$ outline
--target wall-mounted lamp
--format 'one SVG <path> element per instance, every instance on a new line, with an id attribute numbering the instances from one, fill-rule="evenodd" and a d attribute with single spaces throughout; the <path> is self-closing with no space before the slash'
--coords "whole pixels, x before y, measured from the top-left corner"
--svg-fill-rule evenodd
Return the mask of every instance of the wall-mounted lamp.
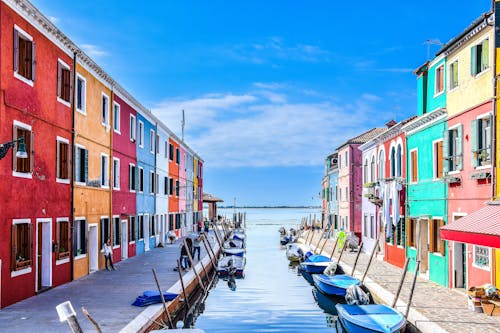
<path id="1" fill-rule="evenodd" d="M 21 137 L 17 139 L 3 144 L 0 144 L 0 159 L 4 158 L 10 148 L 14 148 L 16 143 L 17 143 L 17 148 L 16 157 L 24 159 L 28 158 L 28 155 L 26 151 L 26 147 L 24 141 L 24 137 Z"/>

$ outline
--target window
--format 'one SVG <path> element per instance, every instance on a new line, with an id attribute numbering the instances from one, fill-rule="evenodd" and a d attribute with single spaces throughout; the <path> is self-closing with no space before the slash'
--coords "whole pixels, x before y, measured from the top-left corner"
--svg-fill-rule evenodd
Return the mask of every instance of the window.
<path id="1" fill-rule="evenodd" d="M 363 223 L 364 221 L 363 228 L 363 236 L 365 236 L 365 238 L 368 234 L 368 216 L 366 215 L 364 215 L 364 218 Z"/>
<path id="2" fill-rule="evenodd" d="M 86 184 L 88 179 L 88 152 L 84 147 L 80 146 L 75 146 L 75 182 L 83 184 Z"/>
<path id="3" fill-rule="evenodd" d="M 348 162 L 348 153 L 346 150 L 345 155 L 345 166 L 347 167 L 349 163 Z"/>
<path id="4" fill-rule="evenodd" d="M 151 171 L 150 172 L 150 194 L 154 194 L 155 192 L 155 179 L 156 181 L 155 173 Z"/>
<path id="5" fill-rule="evenodd" d="M 138 239 L 143 239 L 144 237 L 144 217 L 143 215 L 139 215 L 138 218 L 138 223 L 137 227 L 138 235 Z"/>
<path id="6" fill-rule="evenodd" d="M 435 95 L 437 95 L 443 92 L 444 90 L 444 65 L 439 65 L 435 70 Z"/>
<path id="7" fill-rule="evenodd" d="M 169 195 L 173 195 L 174 193 L 174 180 L 173 178 L 169 178 Z"/>
<path id="8" fill-rule="evenodd" d="M 115 190 L 119 190 L 120 188 L 120 160 L 117 158 L 113 158 L 113 187 Z"/>
<path id="9" fill-rule="evenodd" d="M 384 179 L 385 177 L 385 154 L 383 150 L 379 152 L 378 171 L 378 179 Z"/>
<path id="10" fill-rule="evenodd" d="M 164 157 L 166 158 L 170 157 L 168 155 L 168 143 L 165 141 L 164 145 L 165 143 L 164 149 L 165 149 L 164 153 Z"/>
<path id="11" fill-rule="evenodd" d="M 86 81 L 82 76 L 78 75 L 77 74 L 76 87 L 76 110 L 84 114 L 86 113 Z"/>
<path id="12" fill-rule="evenodd" d="M 348 187 L 346 187 L 345 190 L 345 200 L 348 201 L 349 201 L 349 196 L 348 198 L 349 194 Z"/>
<path id="13" fill-rule="evenodd" d="M 441 140 L 433 142 L 433 177 L 434 179 L 438 179 L 442 178 L 443 174 L 443 142 L 444 141 Z"/>
<path id="14" fill-rule="evenodd" d="M 374 182 L 376 178 L 375 175 L 375 156 L 372 156 L 370 166 L 370 179 L 373 183 Z"/>
<path id="15" fill-rule="evenodd" d="M 136 166 L 132 164 L 129 164 L 129 190 L 132 191 L 136 191 L 137 187 L 136 178 Z"/>
<path id="16" fill-rule="evenodd" d="M 30 220 L 14 220 L 12 225 L 11 238 L 12 236 L 11 243 L 12 248 L 11 251 L 11 257 L 12 271 L 15 271 L 27 268 L 32 265 L 31 242 L 31 225 Z"/>
<path id="17" fill-rule="evenodd" d="M 156 220 L 154 215 L 152 216 L 151 217 L 151 218 L 149 222 L 150 224 L 149 226 L 150 230 L 150 234 L 151 236 L 155 236 L 156 235 L 155 220 Z"/>
<path id="18" fill-rule="evenodd" d="M 142 121 L 139 121 L 138 124 L 138 132 L 139 130 L 138 137 L 138 142 L 140 147 L 143 147 L 144 143 L 144 125 Z"/>
<path id="19" fill-rule="evenodd" d="M 180 159 L 179 148 L 176 148 L 175 151 L 176 163 L 178 164 L 180 163 Z"/>
<path id="20" fill-rule="evenodd" d="M 24 138 L 25 147 L 27 154 L 27 158 L 17 158 L 16 155 L 19 145 L 17 144 L 13 150 L 13 170 L 17 176 L 26 177 L 31 177 L 33 169 L 34 155 L 34 145 L 33 138 L 34 136 L 31 130 L 31 126 L 25 125 L 14 121 L 14 127 L 13 131 L 14 137 L 13 139 L 16 140 L 20 138 Z"/>
<path id="21" fill-rule="evenodd" d="M 340 201 L 342 201 L 342 191 L 340 187 L 338 190 L 339 192 L 338 198 L 339 196 Z"/>
<path id="22" fill-rule="evenodd" d="M 121 108 L 119 104 L 115 102 L 113 104 L 113 127 L 114 131 L 120 134 L 120 130 L 121 126 L 120 119 Z"/>
<path id="23" fill-rule="evenodd" d="M 480 43 L 476 45 L 471 48 L 471 75 L 475 76 L 485 70 L 489 67 L 489 40 L 485 39 Z"/>
<path id="24" fill-rule="evenodd" d="M 121 238 L 120 227 L 120 218 L 118 217 L 114 217 L 113 220 L 113 245 L 116 246 L 120 245 Z"/>
<path id="25" fill-rule="evenodd" d="M 134 115 L 130 115 L 129 134 L 130 140 L 133 142 L 135 142 L 136 138 L 136 118 Z"/>
<path id="26" fill-rule="evenodd" d="M 414 183 L 418 182 L 418 155 L 417 150 L 412 150 L 410 153 L 410 168 L 411 166 L 410 180 L 413 184 Z"/>
<path id="27" fill-rule="evenodd" d="M 492 119 L 490 115 L 483 118 L 475 120 L 472 123 L 471 135 L 472 147 L 472 163 L 474 167 L 484 165 L 491 165 L 491 129 Z"/>
<path id="28" fill-rule="evenodd" d="M 102 110 L 102 119 L 101 119 L 103 126 L 104 124 L 107 128 L 109 125 L 109 97 L 103 93 L 102 96 L 102 106 L 101 104 Z"/>
<path id="29" fill-rule="evenodd" d="M 109 158 L 107 155 L 103 154 L 101 154 L 101 172 L 100 176 L 101 184 L 100 182 L 101 187 L 109 187 Z"/>
<path id="30" fill-rule="evenodd" d="M 402 175 L 402 147 L 399 143 L 397 147 L 396 160 L 396 175 L 397 177 L 401 177 Z"/>
<path id="31" fill-rule="evenodd" d="M 130 216 L 129 219 L 129 224 L 130 230 L 129 235 L 131 243 L 132 242 L 137 240 L 137 234 L 136 217 L 134 216 Z"/>
<path id="32" fill-rule="evenodd" d="M 430 225 L 430 252 L 439 253 L 442 255 L 446 254 L 445 253 L 444 240 L 441 240 L 440 233 L 440 228 L 444 225 L 444 221 L 440 219 L 432 219 Z"/>
<path id="33" fill-rule="evenodd" d="M 156 134 L 155 150 L 155 151 L 158 155 L 160 151 L 160 141 L 159 141 L 160 139 L 158 134 Z"/>
<path id="34" fill-rule="evenodd" d="M 180 188 L 179 182 L 177 179 L 175 182 L 175 190 L 176 196 L 179 196 L 179 192 Z"/>
<path id="35" fill-rule="evenodd" d="M 139 167 L 138 170 L 139 170 L 138 185 L 138 191 L 140 192 L 144 192 L 144 172 L 143 168 Z"/>
<path id="36" fill-rule="evenodd" d="M 110 223 L 109 218 L 101 218 L 100 221 L 100 229 L 101 243 L 100 248 L 102 251 L 104 243 L 108 241 L 107 240 L 111 238 L 110 227 Z"/>
<path id="37" fill-rule="evenodd" d="M 69 224 L 68 220 L 57 220 L 57 226 L 56 233 L 57 231 L 56 239 L 58 245 L 57 250 L 56 256 L 57 260 L 68 258 L 70 255 L 70 247 L 69 228 Z"/>
<path id="38" fill-rule="evenodd" d="M 180 214 L 175 214 L 175 219 L 176 229 L 182 228 L 181 227 L 181 218 Z"/>
<path id="39" fill-rule="evenodd" d="M 164 195 L 168 195 L 169 193 L 169 182 L 168 177 L 164 177 Z"/>
<path id="40" fill-rule="evenodd" d="M 82 219 L 84 220 L 75 220 L 74 225 L 74 232 L 75 236 L 74 238 L 75 250 L 73 254 L 73 256 L 77 256 L 88 253 L 87 252 L 87 241 L 86 237 L 87 237 L 86 233 L 87 229 L 87 224 L 86 220 Z"/>
<path id="41" fill-rule="evenodd" d="M 173 214 L 169 214 L 169 227 L 168 225 L 169 230 L 174 230 L 174 216 Z"/>
<path id="42" fill-rule="evenodd" d="M 339 153 L 338 158 L 338 164 L 339 168 L 342 168 L 342 157 Z"/>
<path id="43" fill-rule="evenodd" d="M 69 182 L 69 167 L 70 163 L 69 158 L 69 141 L 63 138 L 57 137 L 56 142 L 56 176 L 57 180 L 63 180 Z"/>
<path id="44" fill-rule="evenodd" d="M 396 176 L 396 152 L 395 147 L 393 147 L 391 148 L 390 159 L 390 176 L 391 178 Z"/>
<path id="45" fill-rule="evenodd" d="M 416 247 L 416 237 L 417 231 L 416 233 L 417 221 L 414 219 L 409 219 L 408 222 L 408 226 L 407 231 L 408 229 L 407 245 L 410 247 Z"/>
<path id="46" fill-rule="evenodd" d="M 490 264 L 490 252 L 489 248 L 481 246 L 474 245 L 474 264 L 482 268 L 489 268 Z"/>
<path id="47" fill-rule="evenodd" d="M 32 85 L 35 80 L 36 55 L 35 48 L 35 44 L 32 37 L 18 27 L 14 25 L 14 75 L 21 80 L 31 85 Z"/>
<path id="48" fill-rule="evenodd" d="M 399 246 L 404 246 L 405 244 L 405 235 L 406 237 L 405 230 L 405 223 L 404 218 L 401 217 L 396 227 L 396 244 Z"/>
<path id="49" fill-rule="evenodd" d="M 457 87 L 458 87 L 458 60 L 455 61 L 449 65 L 449 90 L 451 90 Z"/>
<path id="50" fill-rule="evenodd" d="M 375 219 L 373 215 L 371 215 L 370 218 L 370 238 L 375 239 Z"/>
<path id="51" fill-rule="evenodd" d="M 158 194 L 159 194 L 159 174 L 155 174 L 155 187 L 154 185 L 155 193 Z"/>
<path id="52" fill-rule="evenodd" d="M 365 161 L 363 168 L 363 175 L 364 183 L 367 183 L 368 181 L 368 161 L 366 158 Z"/>
<path id="53" fill-rule="evenodd" d="M 150 130 L 150 152 L 153 153 L 155 152 L 155 134 L 154 130 Z"/>
<path id="54" fill-rule="evenodd" d="M 462 169 L 462 162 L 463 158 L 462 149 L 462 135 L 463 129 L 462 125 L 450 129 L 444 134 L 443 151 L 444 158 L 446 162 L 444 166 L 444 171 L 458 171 Z"/>
<path id="55" fill-rule="evenodd" d="M 57 77 L 58 81 L 57 82 L 57 92 L 58 100 L 65 102 L 70 103 L 71 98 L 72 82 L 70 67 L 62 61 L 58 59 Z"/>
<path id="56" fill-rule="evenodd" d="M 174 160 L 174 148 L 172 144 L 169 144 L 169 160 L 172 161 Z"/>

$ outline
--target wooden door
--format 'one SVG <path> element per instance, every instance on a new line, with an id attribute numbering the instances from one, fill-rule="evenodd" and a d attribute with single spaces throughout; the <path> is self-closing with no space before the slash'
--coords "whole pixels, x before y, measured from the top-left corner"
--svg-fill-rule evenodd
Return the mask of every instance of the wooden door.
<path id="1" fill-rule="evenodd" d="M 419 268 L 420 273 L 426 273 L 428 270 L 429 236 L 429 221 L 426 219 L 420 219 L 419 222 L 419 227 L 418 250 L 419 254 L 418 258 L 420 261 L 420 270 Z"/>

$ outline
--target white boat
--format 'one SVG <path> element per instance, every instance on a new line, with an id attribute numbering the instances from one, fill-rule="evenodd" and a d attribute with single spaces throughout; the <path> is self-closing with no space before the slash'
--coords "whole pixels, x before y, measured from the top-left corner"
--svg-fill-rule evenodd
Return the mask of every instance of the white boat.
<path id="1" fill-rule="evenodd" d="M 217 271 L 221 276 L 228 275 L 232 275 L 241 276 L 244 270 L 246 262 L 246 258 L 238 256 L 232 255 L 228 256 L 222 257 L 219 261 L 217 265 Z"/>
<path id="2" fill-rule="evenodd" d="M 310 246 L 305 244 L 299 243 L 290 243 L 286 244 L 286 255 L 289 261 L 299 262 L 305 260 L 305 256 L 307 252 L 312 252 L 312 250 Z"/>
<path id="3" fill-rule="evenodd" d="M 223 248 L 223 251 L 224 255 L 229 256 L 235 255 L 236 256 L 243 257 L 246 251 L 245 248 Z"/>
<path id="4" fill-rule="evenodd" d="M 244 248 L 245 246 L 244 241 L 242 240 L 235 239 L 231 239 L 225 242 L 224 242 L 223 246 L 225 249 L 234 248 Z"/>

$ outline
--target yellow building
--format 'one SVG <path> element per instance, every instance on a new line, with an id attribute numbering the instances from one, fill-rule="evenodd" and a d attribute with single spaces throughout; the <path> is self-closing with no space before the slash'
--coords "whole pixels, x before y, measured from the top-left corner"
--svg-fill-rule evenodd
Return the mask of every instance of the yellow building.
<path id="1" fill-rule="evenodd" d="M 76 68 L 74 106 L 74 211 L 74 229 L 73 233 L 75 254 L 74 263 L 74 278 L 76 279 L 104 267 L 104 258 L 101 250 L 106 239 L 111 237 L 111 226 L 112 222 L 110 181 L 112 136 L 111 123 L 112 80 L 92 61 L 83 54 L 78 56 Z"/>
<path id="2" fill-rule="evenodd" d="M 193 156 L 193 211 L 195 218 L 198 214 L 196 213 L 199 211 L 198 207 L 198 203 L 200 198 L 198 196 L 198 190 L 197 192 L 198 186 L 198 163 L 199 161 L 196 156 Z M 196 219 L 192 222 L 196 223 L 198 222 Z"/>

